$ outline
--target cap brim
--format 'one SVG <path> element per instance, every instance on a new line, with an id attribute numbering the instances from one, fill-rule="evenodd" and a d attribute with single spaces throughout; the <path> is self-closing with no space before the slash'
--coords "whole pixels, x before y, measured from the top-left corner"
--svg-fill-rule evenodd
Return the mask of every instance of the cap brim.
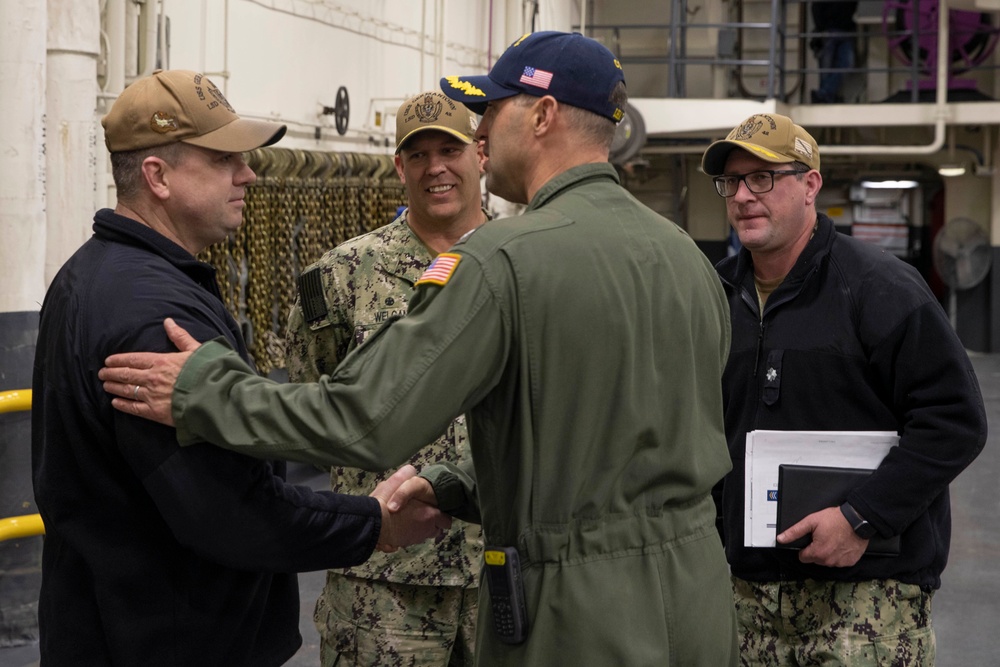
<path id="1" fill-rule="evenodd" d="M 463 104 L 472 111 L 480 115 L 484 115 L 488 103 L 492 101 L 518 95 L 521 91 L 502 86 L 493 81 L 488 75 L 477 75 L 475 76 L 451 76 L 441 78 L 440 82 L 441 90 L 446 96 Z"/>
<path id="2" fill-rule="evenodd" d="M 430 130 L 434 130 L 446 133 L 456 138 L 466 144 L 470 144 L 474 141 L 472 138 L 451 128 L 435 125 L 417 127 L 400 139 L 395 148 L 395 153 L 398 154 L 407 141 L 415 135 L 422 132 Z"/>
<path id="3" fill-rule="evenodd" d="M 244 152 L 271 145 L 277 142 L 284 136 L 286 129 L 285 125 L 272 122 L 239 118 L 211 132 L 200 136 L 181 140 L 185 143 L 223 152 Z"/>
<path id="4" fill-rule="evenodd" d="M 703 155 L 702 164 L 702 169 L 707 175 L 714 176 L 723 174 L 730 153 L 737 148 L 742 149 L 759 158 L 768 162 L 784 164 L 794 162 L 799 158 L 792 157 L 778 153 L 757 145 L 744 142 L 729 140 L 719 140 L 710 145 Z"/>

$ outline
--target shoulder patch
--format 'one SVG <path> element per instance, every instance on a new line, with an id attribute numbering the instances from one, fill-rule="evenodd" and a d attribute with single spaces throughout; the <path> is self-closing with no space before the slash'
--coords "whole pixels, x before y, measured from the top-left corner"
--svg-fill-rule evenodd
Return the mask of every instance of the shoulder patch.
<path id="1" fill-rule="evenodd" d="M 297 281 L 300 301 L 304 319 L 309 323 L 327 316 L 328 310 L 322 284 L 321 269 L 316 267 L 300 275 Z"/>
<path id="2" fill-rule="evenodd" d="M 462 256 L 456 253 L 441 253 L 435 258 L 414 285 L 429 284 L 435 284 L 443 286 L 447 284 L 461 260 Z"/>

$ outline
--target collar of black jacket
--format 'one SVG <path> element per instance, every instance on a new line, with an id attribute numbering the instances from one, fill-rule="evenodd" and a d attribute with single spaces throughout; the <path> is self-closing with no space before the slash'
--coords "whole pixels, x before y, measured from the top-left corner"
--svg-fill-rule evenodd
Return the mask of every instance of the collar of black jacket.
<path id="1" fill-rule="evenodd" d="M 816 230 L 786 278 L 800 279 L 810 272 L 828 252 L 836 231 L 832 220 L 822 212 L 818 212 Z M 716 268 L 721 277 L 730 284 L 739 284 L 749 277 L 752 281 L 753 270 L 752 256 L 747 249 L 742 247 L 736 255 L 724 258 L 716 264 Z"/>

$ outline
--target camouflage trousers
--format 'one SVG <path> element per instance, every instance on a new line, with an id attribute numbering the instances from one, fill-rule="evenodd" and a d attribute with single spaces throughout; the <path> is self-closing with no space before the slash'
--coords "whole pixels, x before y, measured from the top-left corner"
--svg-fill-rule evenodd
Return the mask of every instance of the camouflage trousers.
<path id="1" fill-rule="evenodd" d="M 472 667 L 474 663 L 475 631 L 478 602 L 478 589 L 474 587 L 426 586 L 367 580 L 328 571 L 326 584 L 315 606 L 314 620 L 321 639 L 320 652 L 321 667 Z"/>
<path id="2" fill-rule="evenodd" d="M 746 667 L 933 667 L 935 659 L 935 638 L 931 622 L 931 594 L 916 586 L 893 580 L 878 580 L 858 582 L 802 581 L 755 583 L 732 577 L 740 644 L 740 665 Z"/>

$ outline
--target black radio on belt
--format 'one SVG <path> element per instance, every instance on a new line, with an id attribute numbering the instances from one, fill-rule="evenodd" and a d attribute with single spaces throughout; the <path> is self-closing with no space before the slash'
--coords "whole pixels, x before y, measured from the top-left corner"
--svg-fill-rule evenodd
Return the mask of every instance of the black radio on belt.
<path id="1" fill-rule="evenodd" d="M 490 595 L 495 631 L 502 642 L 510 644 L 521 644 L 526 638 L 528 630 L 527 616 L 518 554 L 515 548 L 507 547 L 492 547 L 486 546 L 484 553 L 486 576 Z"/>

